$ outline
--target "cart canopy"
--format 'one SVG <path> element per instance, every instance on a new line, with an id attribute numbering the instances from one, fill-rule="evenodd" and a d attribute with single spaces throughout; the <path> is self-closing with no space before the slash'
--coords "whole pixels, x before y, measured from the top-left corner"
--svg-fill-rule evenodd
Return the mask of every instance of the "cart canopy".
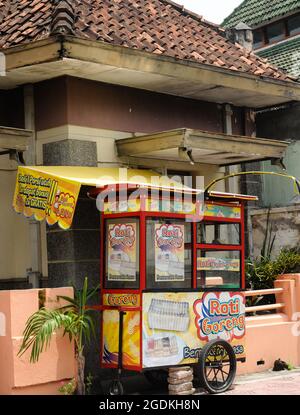
<path id="1" fill-rule="evenodd" d="M 136 187 L 167 189 L 170 191 L 177 192 L 201 193 L 203 191 L 199 189 L 192 189 L 150 170 L 118 168 L 109 168 L 66 166 L 19 166 L 17 176 L 13 202 L 13 207 L 17 213 L 22 213 L 27 217 L 31 217 L 37 220 L 41 221 L 45 219 L 50 226 L 56 223 L 63 229 L 67 229 L 71 226 L 81 186 L 84 185 L 93 187 L 104 188 L 108 186 L 124 185 Z M 237 195 L 217 192 L 209 192 L 210 197 L 231 198 L 249 200 L 257 200 L 254 196 Z"/>

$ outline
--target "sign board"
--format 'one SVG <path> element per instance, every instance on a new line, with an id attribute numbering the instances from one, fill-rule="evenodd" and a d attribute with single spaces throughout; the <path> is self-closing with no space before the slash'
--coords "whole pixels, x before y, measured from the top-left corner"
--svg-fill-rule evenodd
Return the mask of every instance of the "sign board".
<path id="1" fill-rule="evenodd" d="M 155 243 L 155 282 L 167 282 L 184 281 L 184 225 L 178 224 L 155 224 L 155 233 L 154 237 Z"/>
<path id="2" fill-rule="evenodd" d="M 108 256 L 107 261 L 108 277 L 108 281 L 136 281 L 137 265 L 137 260 L 136 256 L 137 248 L 136 222 L 131 223 L 109 224 L 108 227 Z"/>
<path id="3" fill-rule="evenodd" d="M 79 183 L 46 174 L 19 166 L 18 171 L 14 196 L 13 207 L 17 213 L 22 213 L 28 217 L 32 217 L 37 220 L 41 221 L 45 219 L 50 226 L 56 223 L 63 229 L 67 229 L 71 226 L 80 189 L 81 185 Z"/>
<path id="4" fill-rule="evenodd" d="M 242 292 L 190 292 L 186 293 L 143 293 L 143 319 L 142 323 L 143 339 L 143 368 L 189 364 L 198 362 L 201 350 L 206 343 L 214 339 L 224 339 L 232 345 L 237 358 L 245 358 L 245 346 L 244 342 L 245 330 L 245 298 Z"/>

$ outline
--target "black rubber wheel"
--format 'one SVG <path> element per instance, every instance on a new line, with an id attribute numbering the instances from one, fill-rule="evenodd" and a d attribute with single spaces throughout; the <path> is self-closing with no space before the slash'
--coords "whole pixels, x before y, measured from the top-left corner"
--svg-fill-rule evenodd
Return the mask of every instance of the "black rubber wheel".
<path id="1" fill-rule="evenodd" d="M 144 372 L 143 373 L 146 378 L 152 385 L 161 386 L 167 386 L 168 382 L 167 383 L 168 373 L 166 370 L 162 369 L 157 369 L 155 370 L 148 370 Z"/>
<path id="2" fill-rule="evenodd" d="M 198 377 L 202 387 L 204 387 L 208 392 L 213 394 L 222 393 L 228 390 L 231 386 L 235 378 L 236 372 L 236 357 L 232 346 L 224 340 L 217 339 L 211 341 L 204 346 L 200 353 L 198 369 Z"/>
<path id="3" fill-rule="evenodd" d="M 124 388 L 122 382 L 121 382 L 117 380 L 111 382 L 109 389 L 109 395 L 124 395 Z"/>

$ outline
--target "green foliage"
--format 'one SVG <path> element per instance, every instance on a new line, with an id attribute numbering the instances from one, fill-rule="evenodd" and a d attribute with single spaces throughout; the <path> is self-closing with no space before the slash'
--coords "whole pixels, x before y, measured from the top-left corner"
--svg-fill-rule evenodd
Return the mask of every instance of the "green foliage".
<path id="1" fill-rule="evenodd" d="M 287 273 L 299 272 L 300 268 L 300 251 L 297 249 L 283 249 L 279 255 L 276 259 L 272 260 L 268 257 L 262 257 L 258 259 L 254 260 L 247 259 L 246 264 L 246 269 L 245 267 L 247 281 L 251 288 L 255 290 L 274 288 L 274 282 L 278 276 Z"/>
<path id="2" fill-rule="evenodd" d="M 270 221 L 270 216 L 271 208 L 268 209 L 266 224 L 266 227 L 265 234 L 261 251 L 261 258 L 270 259 L 276 237 L 276 235 L 273 231 L 272 225 Z"/>
<path id="3" fill-rule="evenodd" d="M 61 328 L 63 331 L 63 335 L 68 335 L 70 341 L 74 340 L 77 354 L 82 354 L 85 341 L 90 342 L 91 334 L 95 334 L 94 323 L 90 314 L 91 310 L 86 309 L 87 302 L 97 291 L 98 287 L 88 291 L 88 280 L 85 278 L 82 290 L 75 292 L 75 297 L 73 298 L 62 296 L 58 297 L 67 301 L 67 305 L 55 310 L 48 310 L 43 307 L 32 315 L 28 320 L 23 335 L 23 340 L 18 354 L 21 355 L 31 348 L 30 362 L 34 363 L 38 361 L 41 353 L 49 347 L 53 334 Z"/>
<path id="4" fill-rule="evenodd" d="M 86 393 L 87 395 L 91 395 L 91 392 L 94 378 L 90 372 L 86 378 L 85 387 L 86 385 Z"/>
<path id="5" fill-rule="evenodd" d="M 70 381 L 59 388 L 58 391 L 64 395 L 74 395 L 76 390 L 76 382 L 74 378 L 70 380 Z"/>

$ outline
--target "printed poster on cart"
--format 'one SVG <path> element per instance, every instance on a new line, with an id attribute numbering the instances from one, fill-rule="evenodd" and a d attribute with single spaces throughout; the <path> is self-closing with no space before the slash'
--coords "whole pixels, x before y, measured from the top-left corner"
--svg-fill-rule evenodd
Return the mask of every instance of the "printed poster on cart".
<path id="1" fill-rule="evenodd" d="M 107 266 L 108 270 L 108 281 L 136 281 L 137 265 L 136 259 L 137 243 L 136 234 L 137 236 L 136 227 L 136 223 L 131 223 L 109 224 L 108 227 L 108 262 Z"/>
<path id="2" fill-rule="evenodd" d="M 230 343 L 238 359 L 245 359 L 245 295 L 241 292 L 222 292 L 194 292 L 176 293 L 172 292 L 156 293 L 143 293 L 143 368 L 154 368 L 162 366 L 183 365 L 198 362 L 203 346 L 213 339 L 223 339 Z"/>
<path id="3" fill-rule="evenodd" d="M 155 224 L 155 282 L 169 282 L 184 281 L 184 232 L 184 225 L 178 224 Z"/>

